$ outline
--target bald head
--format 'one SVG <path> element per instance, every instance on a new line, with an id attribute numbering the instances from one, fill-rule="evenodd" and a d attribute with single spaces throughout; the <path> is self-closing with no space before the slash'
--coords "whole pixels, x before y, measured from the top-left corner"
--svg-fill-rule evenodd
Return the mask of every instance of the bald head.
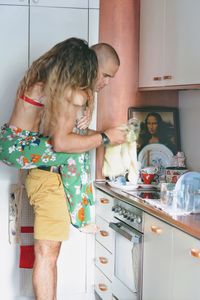
<path id="1" fill-rule="evenodd" d="M 99 91 L 105 86 L 109 83 L 110 79 L 114 77 L 119 68 L 120 64 L 120 60 L 118 55 L 115 49 L 110 45 L 106 43 L 99 43 L 92 46 L 90 47 L 95 51 L 98 61 L 98 74 L 95 89 L 97 92 Z"/>
<path id="2" fill-rule="evenodd" d="M 115 64 L 119 66 L 120 64 L 120 60 L 118 55 L 115 49 L 110 45 L 106 43 L 99 43 L 92 46 L 91 47 L 95 52 L 97 56 L 99 64 L 100 63 L 104 63 L 105 61 L 112 60 Z"/>

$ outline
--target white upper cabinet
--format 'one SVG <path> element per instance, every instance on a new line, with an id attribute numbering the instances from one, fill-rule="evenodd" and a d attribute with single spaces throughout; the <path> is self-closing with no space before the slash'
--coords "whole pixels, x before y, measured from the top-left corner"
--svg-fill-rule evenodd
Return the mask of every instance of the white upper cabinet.
<path id="1" fill-rule="evenodd" d="M 89 8 L 95 8 L 99 9 L 100 4 L 100 0 L 89 0 Z"/>
<path id="2" fill-rule="evenodd" d="M 193 84 L 200 84 L 200 61 L 199 57 L 200 51 L 200 41 L 199 37 L 200 21 L 199 15 L 200 9 L 200 0 L 166 0 L 166 15 L 165 38 L 166 51 L 165 56 L 165 75 L 172 75 L 171 83 L 168 79 L 168 84 L 178 85 Z"/>
<path id="3" fill-rule="evenodd" d="M 0 5 L 0 37 L 1 41 L 0 52 L 0 105 L 0 124 L 2 125 L 7 122 L 10 118 L 14 103 L 19 82 L 28 66 L 28 7 L 26 6 Z M 5 183 L 5 190 L 2 186 L 2 193 L 5 193 L 5 197 L 9 197 L 9 193 L 6 189 L 6 185 L 9 181 L 16 182 L 18 173 L 17 169 L 12 168 L 0 162 L 0 179 L 1 183 Z M 1 282 L 0 285 L 0 289 L 2 293 L 6 292 L 7 285 Z M 8 204 L 8 199 L 6 199 L 2 196 L 2 201 Z M 7 277 L 8 273 L 5 272 L 6 283 L 10 281 Z M 5 260 L 1 257 L 0 264 Z M 2 220 L 2 215 L 0 215 L 0 219 Z M 4 226 L 2 222 L 0 227 Z"/>
<path id="4" fill-rule="evenodd" d="M 164 0 L 141 0 L 140 15 L 140 43 L 139 66 L 139 87 L 155 86 L 159 86 L 162 84 L 163 64 L 164 35 Z"/>
<path id="5" fill-rule="evenodd" d="M 0 6 L 1 4 L 10 5 L 28 5 L 29 4 L 29 0 L 0 0 Z"/>
<path id="6" fill-rule="evenodd" d="M 65 7 L 82 8 L 88 8 L 88 0 L 30 0 L 30 5 L 43 6 L 61 7 Z"/>
<path id="7" fill-rule="evenodd" d="M 199 14 L 200 8 L 200 1 L 196 0 L 189 1 L 187 0 L 141 0 L 140 33 L 140 46 L 139 69 L 139 87 L 164 87 L 196 84 L 200 84 L 200 62 L 199 58 L 200 48 L 200 39 L 198 38 L 199 34 L 200 22 Z"/>
<path id="8" fill-rule="evenodd" d="M 71 37 L 75 37 L 84 39 L 88 41 L 88 10 L 86 9 L 61 8 L 53 7 L 32 6 L 30 9 L 30 63 L 34 60 L 39 56 L 48 50 L 52 47 L 57 43 Z"/>
<path id="9" fill-rule="evenodd" d="M 1 39 L 0 54 L 0 87 L 1 85 L 0 94 L 0 106 L 1 104 L 0 123 L 2 124 L 8 121 L 10 117 L 14 104 L 16 93 L 18 86 L 19 82 L 28 66 L 28 7 L 24 6 L 18 6 L 0 5 L 0 35 Z"/>

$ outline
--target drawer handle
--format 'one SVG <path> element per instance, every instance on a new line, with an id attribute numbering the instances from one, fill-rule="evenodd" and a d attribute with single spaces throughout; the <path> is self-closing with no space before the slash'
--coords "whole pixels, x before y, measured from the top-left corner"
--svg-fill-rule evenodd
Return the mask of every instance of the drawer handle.
<path id="1" fill-rule="evenodd" d="M 103 264 L 107 264 L 108 263 L 108 259 L 105 257 L 99 257 L 100 262 Z"/>
<path id="2" fill-rule="evenodd" d="M 100 202 L 103 204 L 108 204 L 109 202 L 109 200 L 105 198 L 101 198 Z"/>
<path id="3" fill-rule="evenodd" d="M 196 249 L 191 249 L 191 254 L 193 257 L 200 258 L 200 251 Z"/>
<path id="4" fill-rule="evenodd" d="M 156 234 L 158 234 L 162 233 L 162 229 L 154 225 L 151 226 L 151 231 Z"/>
<path id="5" fill-rule="evenodd" d="M 107 231 L 101 230 L 100 229 L 100 233 L 103 237 L 107 237 L 109 234 Z"/>
<path id="6" fill-rule="evenodd" d="M 99 284 L 98 286 L 100 290 L 104 292 L 108 290 L 107 286 L 104 284 Z"/>
<path id="7" fill-rule="evenodd" d="M 162 77 L 158 76 L 153 77 L 153 80 L 156 81 L 161 81 L 162 79 Z"/>
<path id="8" fill-rule="evenodd" d="M 166 80 L 171 80 L 172 78 L 172 76 L 170 75 L 167 75 L 163 76 L 163 79 Z"/>

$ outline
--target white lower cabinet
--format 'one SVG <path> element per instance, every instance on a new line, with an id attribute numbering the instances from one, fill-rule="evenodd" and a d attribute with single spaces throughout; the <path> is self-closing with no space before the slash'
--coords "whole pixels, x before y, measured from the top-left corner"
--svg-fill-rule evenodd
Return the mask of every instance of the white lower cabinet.
<path id="1" fill-rule="evenodd" d="M 100 296 L 102 300 L 111 300 L 112 298 L 111 282 L 96 266 L 95 271 L 95 290 L 99 296 Z"/>
<path id="2" fill-rule="evenodd" d="M 172 300 L 189 300 L 200 299 L 200 289 L 199 285 L 200 271 L 200 241 L 174 228 L 173 231 L 174 248 L 173 261 L 173 271 L 172 275 L 173 279 L 173 295 Z"/>
<path id="3" fill-rule="evenodd" d="M 143 277 L 143 300 L 189 300 L 200 299 L 200 290 L 199 286 L 200 270 L 200 240 L 193 237 L 152 216 L 145 214 L 144 246 Z"/>
<path id="4" fill-rule="evenodd" d="M 143 265 L 143 275 L 142 300 L 189 300 L 200 299 L 200 290 L 199 286 L 200 270 L 200 241 L 167 223 L 151 215 L 144 213 L 144 230 Z M 102 300 L 113 300 L 112 289 L 114 282 L 114 273 L 116 270 L 114 259 L 115 245 L 115 236 L 108 223 L 113 221 L 112 207 L 114 204 L 114 198 L 101 191 L 96 190 L 96 222 L 100 229 L 96 236 L 95 245 L 95 291 Z M 124 259 L 125 264 L 126 258 L 125 251 L 121 251 L 120 254 Z M 126 299 L 120 296 L 119 300 Z"/>
<path id="5" fill-rule="evenodd" d="M 161 221 L 145 213 L 144 241 L 143 266 L 143 300 L 171 300 L 170 293 L 171 295 L 172 277 L 172 227 Z"/>
<path id="6" fill-rule="evenodd" d="M 114 198 L 99 190 L 96 190 L 96 223 L 100 230 L 96 235 L 95 248 L 95 291 L 101 299 L 106 300 L 112 300 L 112 279 L 114 271 L 113 250 L 114 252 L 114 234 L 113 230 L 109 226 L 109 222 L 113 221 L 112 208 L 114 204 Z"/>
<path id="7" fill-rule="evenodd" d="M 109 195 L 99 190 L 96 190 L 96 214 L 108 222 L 112 221 L 113 215 L 112 210 L 113 205 L 114 207 L 114 198 Z"/>
<path id="8" fill-rule="evenodd" d="M 97 225 L 100 229 L 98 233 L 96 235 L 96 241 L 97 241 L 101 244 L 109 251 L 112 253 L 113 252 L 114 244 L 113 246 L 114 240 L 114 233 L 112 229 L 109 226 L 108 222 L 107 222 L 100 217 L 98 216 L 96 216 L 96 223 Z"/>
<path id="9" fill-rule="evenodd" d="M 111 253 L 100 244 L 97 242 L 96 241 L 95 250 L 95 263 L 98 268 L 108 277 L 106 278 L 112 279 L 113 273 L 113 257 L 112 253 Z"/>

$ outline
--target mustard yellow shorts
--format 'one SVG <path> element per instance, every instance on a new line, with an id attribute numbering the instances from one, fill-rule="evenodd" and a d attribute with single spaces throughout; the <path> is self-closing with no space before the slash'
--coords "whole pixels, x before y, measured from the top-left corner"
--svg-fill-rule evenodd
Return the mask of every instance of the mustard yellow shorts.
<path id="1" fill-rule="evenodd" d="M 68 211 L 65 194 L 62 183 L 61 178 L 59 174 L 46 171 L 38 169 L 31 169 L 28 174 L 25 182 L 26 186 L 27 194 L 31 205 L 33 206 L 35 215 L 34 228 L 34 238 L 40 240 L 45 240 L 62 241 L 67 239 L 69 234 L 70 222 L 70 217 Z"/>

